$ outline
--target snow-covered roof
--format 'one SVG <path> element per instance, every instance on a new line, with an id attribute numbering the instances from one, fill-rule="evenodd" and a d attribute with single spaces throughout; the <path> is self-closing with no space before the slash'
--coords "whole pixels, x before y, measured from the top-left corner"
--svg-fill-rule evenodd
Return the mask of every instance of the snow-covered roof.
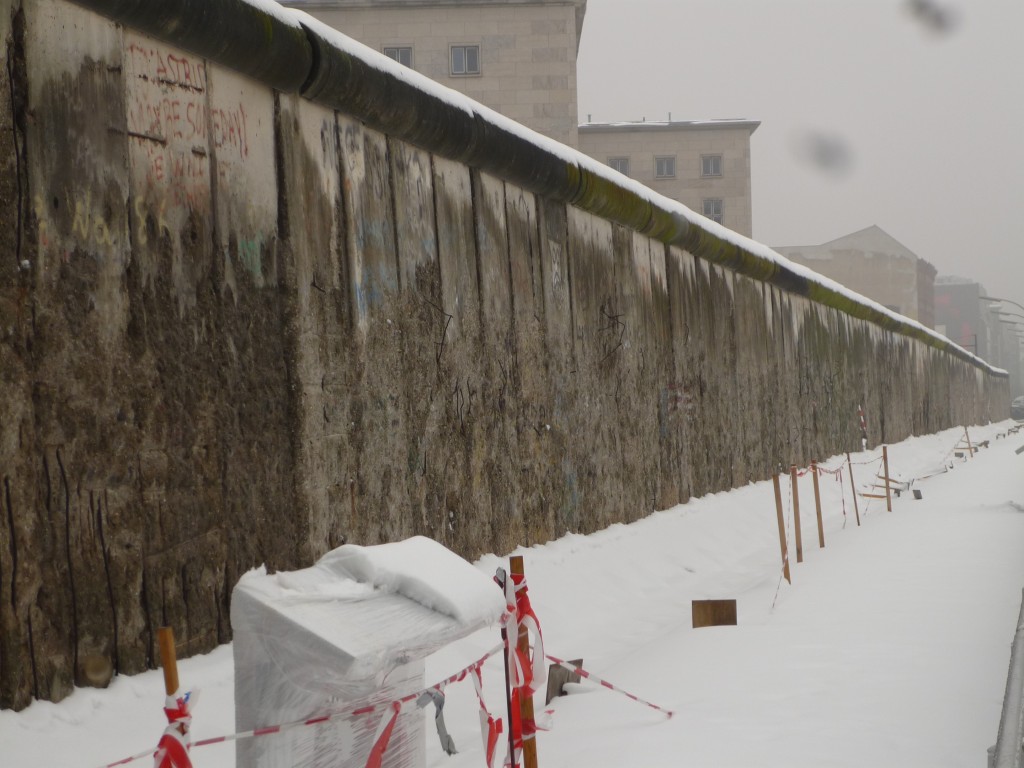
<path id="1" fill-rule="evenodd" d="M 647 131 L 675 131 L 698 130 L 727 129 L 747 129 L 752 134 L 760 125 L 760 121 L 741 118 L 729 119 L 697 120 L 642 121 L 620 121 L 604 123 L 587 122 L 579 125 L 578 130 L 582 133 L 605 133 Z"/>

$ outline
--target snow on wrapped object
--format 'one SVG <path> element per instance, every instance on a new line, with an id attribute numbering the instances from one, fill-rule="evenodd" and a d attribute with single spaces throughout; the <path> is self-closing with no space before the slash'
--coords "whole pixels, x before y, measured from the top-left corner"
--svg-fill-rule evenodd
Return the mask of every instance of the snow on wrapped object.
<path id="1" fill-rule="evenodd" d="M 231 613 L 234 638 L 236 726 L 239 731 L 388 703 L 424 687 L 424 658 L 439 648 L 499 619 L 505 607 L 502 593 L 488 577 L 438 543 L 419 536 L 406 541 L 370 547 L 346 545 L 327 554 L 311 568 L 269 575 L 262 569 L 244 574 L 233 591 Z M 301 728 L 263 739 L 239 743 L 236 764 L 241 768 L 293 768 L 317 765 L 364 767 L 381 720 L 380 709 L 373 713 L 350 715 L 320 726 Z M 411 709 L 399 715 L 381 765 L 398 768 L 425 764 L 425 721 L 422 711 Z"/>

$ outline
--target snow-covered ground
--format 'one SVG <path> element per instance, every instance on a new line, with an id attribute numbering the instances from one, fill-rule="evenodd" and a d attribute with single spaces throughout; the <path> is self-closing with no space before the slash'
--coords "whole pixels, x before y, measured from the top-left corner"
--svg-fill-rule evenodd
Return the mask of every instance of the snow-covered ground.
<path id="1" fill-rule="evenodd" d="M 558 768 L 640 766 L 981 766 L 996 735 L 1009 656 L 1024 585 L 1024 456 L 1013 451 L 1024 443 L 1024 432 L 996 439 L 1012 422 L 970 428 L 972 441 L 991 441 L 973 460 L 957 458 L 963 429 L 908 440 L 888 449 L 892 474 L 914 482 L 923 499 L 904 493 L 887 513 L 884 500 L 860 500 L 861 526 L 856 524 L 848 476 L 821 478 L 826 549 L 819 549 L 810 476 L 799 481 L 804 562 L 796 564 L 789 480 L 783 480 L 793 583 L 782 582 L 773 488 L 767 481 L 709 497 L 589 536 L 571 536 L 523 551 L 533 604 L 541 620 L 548 653 L 565 658 L 583 657 L 586 670 L 677 713 L 670 719 L 609 690 L 585 683 L 552 704 L 551 729 L 538 735 L 539 764 Z M 0 712 L 0 765 L 13 767 L 94 768 L 145 750 L 164 730 L 162 677 L 155 672 L 116 680 L 108 690 L 80 690 L 59 705 L 39 701 L 21 713 Z M 206 656 L 180 662 L 182 684 L 201 689 L 192 730 L 197 741 L 234 731 L 232 648 L 223 647 Z M 482 768 L 477 702 L 470 683 L 447 688 L 446 721 L 460 754 L 445 756 L 428 728 L 429 768 Z M 457 672 L 496 644 L 497 628 L 471 636 L 429 659 L 427 676 L 430 683 Z M 738 626 L 692 629 L 691 599 L 736 598 Z M 485 691 L 493 714 L 503 714 L 501 660 L 495 657 L 484 668 Z M 194 749 L 196 768 L 234 767 L 232 743 Z M 878 467 L 876 450 L 853 455 L 857 485 L 869 484 Z M 490 575 L 505 560 L 487 555 L 476 566 Z M 828 469 L 840 466 L 839 457 L 822 463 Z"/>

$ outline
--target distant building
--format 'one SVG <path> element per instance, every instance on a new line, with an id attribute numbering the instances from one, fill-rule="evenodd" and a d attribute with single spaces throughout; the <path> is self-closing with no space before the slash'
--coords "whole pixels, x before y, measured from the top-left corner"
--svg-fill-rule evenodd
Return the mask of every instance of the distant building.
<path id="1" fill-rule="evenodd" d="M 832 241 L 813 246 L 780 246 L 773 248 L 787 258 L 836 281 L 892 310 L 931 328 L 935 326 L 934 299 L 936 269 L 879 227 L 871 226 Z"/>
<path id="2" fill-rule="evenodd" d="M 941 276 L 936 279 L 935 288 L 935 330 L 960 346 L 986 360 L 990 360 L 990 322 L 986 321 L 985 316 L 991 314 L 986 304 L 979 298 L 986 294 L 984 287 L 968 279 L 952 276 Z"/>
<path id="3" fill-rule="evenodd" d="M 464 94 L 514 120 L 571 147 L 577 147 L 577 91 L 576 62 L 587 0 L 283 0 L 283 5 L 304 10 L 326 24 L 438 82 Z"/>
<path id="4" fill-rule="evenodd" d="M 1006 318 L 999 315 L 1002 306 L 985 298 L 990 295 L 984 286 L 965 278 L 952 276 L 939 276 L 935 285 L 935 302 L 936 330 L 957 344 L 994 365 L 1009 372 L 1012 395 L 1024 394 L 1024 352 L 1018 332 L 1017 322 L 1013 316 Z"/>
<path id="5" fill-rule="evenodd" d="M 711 120 L 707 121 L 641 122 L 597 124 L 590 123 L 579 125 L 579 147 L 581 151 L 668 197 L 678 201 L 695 211 L 743 235 L 752 236 L 752 215 L 750 137 L 761 123 L 747 120 Z"/>

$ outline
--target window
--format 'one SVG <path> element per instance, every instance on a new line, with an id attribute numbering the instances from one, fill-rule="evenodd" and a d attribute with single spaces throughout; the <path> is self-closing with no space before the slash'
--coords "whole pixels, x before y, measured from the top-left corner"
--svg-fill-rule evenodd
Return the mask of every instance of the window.
<path id="1" fill-rule="evenodd" d="M 451 47 L 450 63 L 452 76 L 457 76 L 478 75 L 481 73 L 480 64 L 480 51 L 479 46 L 460 45 Z"/>
<path id="2" fill-rule="evenodd" d="M 630 163 L 628 157 L 613 157 L 608 159 L 608 165 L 614 170 L 624 175 L 629 176 L 630 170 Z"/>
<path id="3" fill-rule="evenodd" d="M 701 177 L 717 177 L 722 176 L 722 155 L 703 155 L 701 158 Z"/>
<path id="4" fill-rule="evenodd" d="M 723 203 L 722 199 L 703 199 L 703 215 L 708 218 L 720 224 L 723 224 Z"/>
<path id="5" fill-rule="evenodd" d="M 676 176 L 675 165 L 675 156 L 655 156 L 655 176 L 660 179 L 669 178 L 673 178 Z"/>
<path id="6" fill-rule="evenodd" d="M 384 55 L 407 67 L 412 67 L 412 47 L 384 47 L 383 50 Z"/>

